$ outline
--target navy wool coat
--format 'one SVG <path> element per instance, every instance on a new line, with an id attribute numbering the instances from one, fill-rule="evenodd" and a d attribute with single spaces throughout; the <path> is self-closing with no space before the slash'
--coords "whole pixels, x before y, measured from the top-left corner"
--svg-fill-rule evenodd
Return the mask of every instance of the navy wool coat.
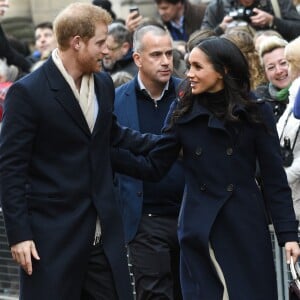
<path id="1" fill-rule="evenodd" d="M 94 237 L 97 213 L 100 218 L 104 251 L 112 269 L 119 299 L 132 299 L 120 211 L 114 193 L 110 155 L 110 145 L 116 145 L 142 152 L 147 145 L 140 134 L 119 126 L 113 114 L 114 87 L 110 77 L 104 73 L 95 74 L 95 88 L 99 109 L 94 129 L 91 134 L 77 100 L 51 58 L 38 70 L 15 83 L 7 94 L 0 146 L 0 178 L 3 210 L 8 239 L 10 246 L 25 240 L 34 240 L 41 260 L 33 262 L 33 273 L 30 277 L 21 270 L 21 299 L 36 300 L 73 300 L 80 299 L 80 292 Z"/>
<path id="2" fill-rule="evenodd" d="M 216 258 L 223 272 L 228 290 L 230 300 L 254 300 L 277 299 L 276 280 L 272 250 L 264 199 L 255 180 L 256 159 L 258 159 L 264 184 L 264 195 L 267 202 L 280 245 L 288 241 L 297 241 L 297 223 L 295 219 L 290 190 L 288 186 L 280 155 L 278 139 L 271 109 L 266 103 L 258 104 L 267 125 L 268 131 L 261 125 L 251 125 L 247 122 L 244 107 L 236 107 L 236 112 L 244 121 L 230 129 L 199 103 L 195 102 L 191 110 L 179 119 L 173 128 L 165 133 L 156 147 L 146 159 L 139 157 L 125 160 L 124 158 L 117 163 L 119 170 L 125 169 L 135 159 L 137 164 L 129 170 L 132 176 L 139 176 L 145 179 L 156 178 L 158 174 L 163 174 L 175 159 L 182 147 L 186 184 L 186 188 L 179 219 L 178 231 L 181 250 L 181 281 L 184 300 L 222 300 L 223 288 L 209 256 L 209 242 L 214 250 Z"/>
<path id="3" fill-rule="evenodd" d="M 135 179 L 135 178 L 119 174 L 118 176 L 120 193 L 119 197 L 120 199 L 121 210 L 123 215 L 124 228 L 125 234 L 125 241 L 130 242 L 136 235 L 142 214 L 143 198 L 141 191 L 143 191 L 143 181 Z M 136 80 L 132 80 L 116 89 L 116 96 L 114 108 L 114 112 L 117 117 L 119 122 L 123 125 L 138 131 L 140 131 L 138 112 L 136 94 L 135 88 Z M 178 78 L 172 77 L 170 87 L 175 89 L 178 85 L 180 81 Z M 175 162 L 174 168 L 180 168 Z"/>

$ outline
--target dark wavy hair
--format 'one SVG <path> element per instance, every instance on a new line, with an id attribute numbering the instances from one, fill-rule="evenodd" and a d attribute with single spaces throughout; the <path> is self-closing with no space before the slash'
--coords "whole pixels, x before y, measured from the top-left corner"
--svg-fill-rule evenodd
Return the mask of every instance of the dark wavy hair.
<path id="1" fill-rule="evenodd" d="M 247 113 L 247 119 L 255 123 L 260 123 L 261 121 L 258 110 L 257 103 L 251 99 L 250 86 L 250 76 L 248 64 L 244 56 L 235 44 L 223 37 L 210 37 L 201 41 L 196 47 L 205 53 L 212 64 L 215 71 L 223 76 L 225 95 L 224 99 L 225 109 L 224 118 L 225 122 L 236 122 L 240 121 L 239 116 L 234 114 L 234 108 L 238 105 L 242 105 Z M 171 120 L 171 126 L 179 118 L 190 110 L 195 100 L 200 101 L 200 103 L 202 98 L 201 95 L 192 95 L 190 85 L 188 79 L 186 79 L 181 84 L 178 90 L 178 105 L 173 114 Z"/>

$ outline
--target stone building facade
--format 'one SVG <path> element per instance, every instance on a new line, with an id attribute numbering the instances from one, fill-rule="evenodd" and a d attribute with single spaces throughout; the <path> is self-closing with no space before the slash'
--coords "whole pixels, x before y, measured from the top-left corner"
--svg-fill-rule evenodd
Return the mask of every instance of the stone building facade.
<path id="1" fill-rule="evenodd" d="M 82 0 L 78 1 L 66 0 L 9 0 L 10 6 L 4 18 L 5 19 L 17 17 L 22 17 L 31 18 L 34 25 L 43 21 L 49 21 L 53 20 L 58 11 L 59 11 L 67 5 L 73 2 L 91 2 L 91 0 Z M 125 18 L 129 10 L 129 6 L 135 5 L 139 6 L 141 13 L 145 16 L 152 16 L 155 12 L 154 0 L 138 0 L 134 1 L 126 0 L 111 0 L 112 6 L 113 11 L 117 14 L 118 17 Z"/>

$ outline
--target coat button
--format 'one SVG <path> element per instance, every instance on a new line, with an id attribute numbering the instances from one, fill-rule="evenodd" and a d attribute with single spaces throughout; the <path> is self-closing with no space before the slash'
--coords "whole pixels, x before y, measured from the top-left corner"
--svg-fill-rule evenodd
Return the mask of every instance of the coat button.
<path id="1" fill-rule="evenodd" d="M 202 191 L 205 191 L 207 187 L 206 184 L 202 184 L 200 187 L 201 192 Z"/>
<path id="2" fill-rule="evenodd" d="M 142 197 L 142 192 L 140 190 L 138 193 L 137 191 L 137 196 L 140 197 Z"/>
<path id="3" fill-rule="evenodd" d="M 228 149 L 227 147 L 226 153 L 229 157 L 230 156 L 233 154 L 233 150 L 230 146 Z"/>
<path id="4" fill-rule="evenodd" d="M 195 152 L 196 155 L 199 156 L 202 154 L 202 148 L 198 146 Z"/>
<path id="5" fill-rule="evenodd" d="M 234 188 L 233 184 L 230 184 L 227 186 L 227 190 L 228 192 L 232 192 Z"/>

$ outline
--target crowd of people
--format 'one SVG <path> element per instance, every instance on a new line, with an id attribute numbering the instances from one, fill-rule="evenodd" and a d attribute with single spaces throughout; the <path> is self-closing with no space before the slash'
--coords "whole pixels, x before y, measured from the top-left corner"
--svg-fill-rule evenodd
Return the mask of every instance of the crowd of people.
<path id="1" fill-rule="evenodd" d="M 20 266 L 20 299 L 29 300 L 92 300 L 137 299 L 202 300 L 278 299 L 275 270 L 269 224 L 273 224 L 279 245 L 284 248 L 287 264 L 297 261 L 300 254 L 298 239 L 300 208 L 300 27 L 299 2 L 291 0 L 221 0 L 201 1 L 177 0 L 155 0 L 157 16 L 146 17 L 136 9 L 128 13 L 126 19 L 118 18 L 109 0 L 94 0 L 89 3 L 75 2 L 60 11 L 55 19 L 37 24 L 34 29 L 35 43 L 29 54 L 21 53 L 0 25 L 0 111 L 1 121 L 0 144 L 0 180 L 1 202 L 8 242 L 13 258 Z M 0 15 L 6 14 L 7 2 L 0 0 Z"/>

